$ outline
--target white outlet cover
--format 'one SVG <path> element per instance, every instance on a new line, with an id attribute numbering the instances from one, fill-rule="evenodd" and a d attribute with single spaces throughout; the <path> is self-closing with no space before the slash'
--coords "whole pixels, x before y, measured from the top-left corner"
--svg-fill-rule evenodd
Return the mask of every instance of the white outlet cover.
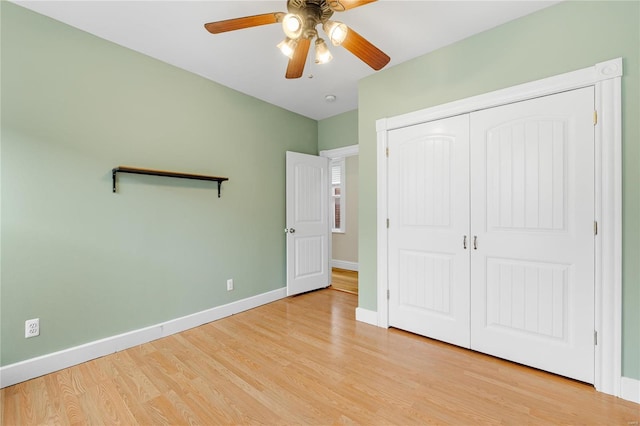
<path id="1" fill-rule="evenodd" d="M 39 336 L 39 318 L 35 319 L 26 320 L 25 322 L 25 338 L 29 338 Z"/>

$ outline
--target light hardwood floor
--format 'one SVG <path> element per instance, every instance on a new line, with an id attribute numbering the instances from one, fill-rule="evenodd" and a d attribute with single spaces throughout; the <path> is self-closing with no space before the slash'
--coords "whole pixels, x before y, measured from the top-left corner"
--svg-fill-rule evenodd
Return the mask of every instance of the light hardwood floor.
<path id="1" fill-rule="evenodd" d="M 331 288 L 335 290 L 343 291 L 347 293 L 358 294 L 358 272 L 339 268 L 332 268 Z"/>
<path id="2" fill-rule="evenodd" d="M 596 392 L 591 386 L 393 329 L 386 330 L 355 321 L 356 295 L 326 289 L 279 301 L 184 332 L 13 386 L 1 390 L 1 419 L 3 425 L 62 424 L 123 424 L 127 425 L 194 424 L 367 424 L 453 424 L 460 425 L 493 424 L 580 424 L 633 425 L 640 419 L 640 405 Z"/>

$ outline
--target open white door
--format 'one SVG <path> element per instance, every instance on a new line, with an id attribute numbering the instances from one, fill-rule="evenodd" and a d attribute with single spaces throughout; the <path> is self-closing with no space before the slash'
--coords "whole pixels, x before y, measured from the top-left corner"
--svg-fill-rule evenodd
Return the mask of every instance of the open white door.
<path id="1" fill-rule="evenodd" d="M 287 295 L 289 296 L 330 286 L 330 264 L 329 259 L 331 231 L 329 221 L 329 162 L 327 158 L 292 152 L 286 152 L 286 226 L 285 230 L 287 241 Z"/>

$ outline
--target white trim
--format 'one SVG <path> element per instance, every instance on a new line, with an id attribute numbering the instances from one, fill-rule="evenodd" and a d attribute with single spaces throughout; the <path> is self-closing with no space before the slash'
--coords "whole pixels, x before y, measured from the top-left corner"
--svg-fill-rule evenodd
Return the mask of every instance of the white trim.
<path id="1" fill-rule="evenodd" d="M 596 83 L 622 76 L 622 57 L 605 62 L 590 67 L 503 89 L 416 111 L 389 118 L 378 120 L 376 126 L 380 131 L 378 122 L 384 120 L 386 131 L 466 113 L 562 92 L 594 85 Z"/>
<path id="2" fill-rule="evenodd" d="M 622 224 L 622 145 L 621 76 L 595 83 L 596 93 L 595 106 L 599 115 L 595 133 L 596 151 L 595 180 L 596 184 L 595 215 L 601 231 L 596 239 L 595 268 L 595 303 L 595 329 L 598 333 L 598 341 L 603 343 L 596 346 L 595 357 L 595 385 L 598 390 L 619 397 L 622 359 Z"/>
<path id="3" fill-rule="evenodd" d="M 353 145 L 329 150 L 324 150 L 320 151 L 319 155 L 323 157 L 331 158 L 332 159 L 359 155 L 359 145 Z"/>
<path id="4" fill-rule="evenodd" d="M 375 311 L 371 311 L 363 308 L 357 307 L 356 310 L 356 321 L 365 323 L 376 326 L 377 324 L 377 314 Z"/>
<path id="5" fill-rule="evenodd" d="M 388 143 L 388 119 L 381 119 L 376 121 L 377 139 L 377 311 L 378 315 L 377 324 L 380 327 L 388 328 L 388 300 L 387 296 L 388 288 L 388 256 L 387 249 L 388 245 L 387 224 L 388 213 L 387 209 L 388 205 L 387 199 L 388 195 L 387 159 L 386 155 Z"/>
<path id="6" fill-rule="evenodd" d="M 15 384 L 104 356 L 180 332 L 272 302 L 286 297 L 286 287 L 272 291 L 168 321 L 140 329 L 124 333 L 16 363 L 0 367 L 0 388 Z"/>
<path id="7" fill-rule="evenodd" d="M 332 259 L 331 264 L 332 267 L 353 271 L 359 271 L 359 264 L 356 262 L 347 261 Z"/>
<path id="8" fill-rule="evenodd" d="M 638 380 L 626 377 L 621 377 L 621 381 L 620 398 L 640 404 L 640 380 Z"/>
<path id="9" fill-rule="evenodd" d="M 595 387 L 598 391 L 619 396 L 621 391 L 621 344 L 622 280 L 621 276 L 622 248 L 622 183 L 621 152 L 622 142 L 621 79 L 623 70 L 621 57 L 594 66 L 429 108 L 390 118 L 384 118 L 376 121 L 377 140 L 377 314 L 379 327 L 388 327 L 387 274 L 387 163 L 386 159 L 387 135 L 390 130 L 502 105 L 594 85 L 596 94 L 595 107 L 598 113 L 598 123 L 595 128 L 596 158 L 596 185 L 595 216 L 600 226 L 596 241 L 595 266 L 596 270 L 595 295 L 595 328 L 598 333 L 598 344 L 595 349 Z"/>

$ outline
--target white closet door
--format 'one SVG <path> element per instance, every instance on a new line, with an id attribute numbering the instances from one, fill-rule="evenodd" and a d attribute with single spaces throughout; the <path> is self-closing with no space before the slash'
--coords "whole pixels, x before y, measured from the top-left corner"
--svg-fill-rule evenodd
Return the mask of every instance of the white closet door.
<path id="1" fill-rule="evenodd" d="M 389 152 L 388 159 L 389 180 L 388 184 L 389 246 L 389 325 L 465 347 L 469 347 L 469 179 L 469 116 L 465 115 L 390 131 L 388 141 Z"/>
<path id="2" fill-rule="evenodd" d="M 594 173 L 593 87 L 573 91 L 481 111 L 471 114 L 471 218 L 472 240 L 471 273 L 471 347 L 476 350 L 590 383 L 594 380 Z"/>

